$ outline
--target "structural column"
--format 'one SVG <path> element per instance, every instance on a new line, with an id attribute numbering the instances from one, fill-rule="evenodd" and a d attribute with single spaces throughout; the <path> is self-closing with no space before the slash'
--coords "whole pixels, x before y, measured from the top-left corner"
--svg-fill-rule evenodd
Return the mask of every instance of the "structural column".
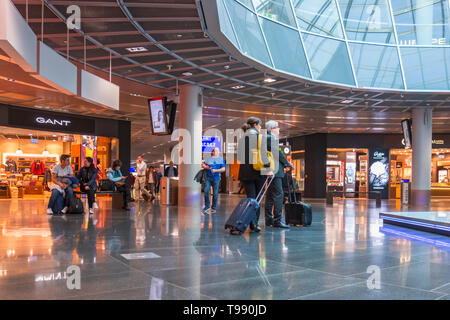
<path id="1" fill-rule="evenodd" d="M 411 199 L 410 204 L 412 208 L 420 210 L 426 210 L 430 208 L 431 188 L 432 146 L 432 112 L 431 108 L 414 108 L 412 114 L 412 170 Z"/>
<path id="2" fill-rule="evenodd" d="M 313 134 L 305 137 L 305 189 L 304 196 L 310 198 L 326 198 L 326 165 L 327 143 L 327 134 L 321 133 L 319 134 Z"/>
<path id="3" fill-rule="evenodd" d="M 180 88 L 179 129 L 179 153 L 180 157 L 179 170 L 179 187 L 178 202 L 179 206 L 201 207 L 201 188 L 200 184 L 194 181 L 194 177 L 201 167 L 202 153 L 202 101 L 202 93 L 200 87 L 192 85 L 185 85 Z"/>

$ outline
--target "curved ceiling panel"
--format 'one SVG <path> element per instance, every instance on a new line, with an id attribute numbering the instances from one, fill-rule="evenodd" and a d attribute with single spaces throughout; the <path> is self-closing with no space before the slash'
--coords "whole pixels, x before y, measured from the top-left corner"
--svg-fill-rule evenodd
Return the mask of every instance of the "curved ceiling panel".
<path id="1" fill-rule="evenodd" d="M 222 33 L 234 44 L 234 34 L 230 34 L 230 29 L 235 29 L 240 47 L 235 46 L 243 54 L 258 63 L 267 66 L 273 63 L 273 71 L 331 84 L 363 88 L 414 91 L 450 91 L 450 80 L 447 70 L 447 52 L 450 48 L 450 30 L 448 25 L 450 12 L 449 0 L 421 0 L 403 1 L 381 0 L 256 0 L 250 1 L 226 0 L 228 11 L 221 3 L 216 7 L 221 21 L 229 18 L 232 24 L 223 28 Z M 428 66 L 431 57 L 438 57 L 438 63 Z"/>

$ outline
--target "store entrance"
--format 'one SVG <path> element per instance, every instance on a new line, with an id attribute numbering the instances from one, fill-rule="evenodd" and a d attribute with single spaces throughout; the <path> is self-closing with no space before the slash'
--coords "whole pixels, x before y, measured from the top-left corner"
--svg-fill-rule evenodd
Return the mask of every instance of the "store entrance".
<path id="1" fill-rule="evenodd" d="M 345 149 L 329 148 L 327 151 L 326 176 L 327 184 L 327 192 L 337 191 L 338 192 L 345 192 L 345 197 L 354 197 L 367 198 L 368 186 L 368 149 Z"/>
<path id="2" fill-rule="evenodd" d="M 91 157 L 100 161 L 100 176 L 105 176 L 105 171 L 111 164 L 111 159 L 118 159 L 118 139 L 112 138 L 70 134 L 47 131 L 41 131 L 7 127 L 0 127 L 0 155 L 1 159 L 0 174 L 0 199 L 21 198 L 42 198 L 48 195 L 49 187 L 51 180 L 51 170 L 59 161 L 60 155 L 67 154 L 71 156 L 71 164 L 74 174 L 80 169 L 85 157 Z"/>
<path id="3" fill-rule="evenodd" d="M 391 149 L 390 154 L 390 161 L 391 167 L 389 197 L 391 199 L 400 199 L 401 185 L 402 180 L 412 181 L 412 153 L 411 149 Z M 450 175 L 450 149 L 432 149 L 432 161 L 431 184 L 431 197 L 450 197 L 450 185 L 449 181 Z"/>

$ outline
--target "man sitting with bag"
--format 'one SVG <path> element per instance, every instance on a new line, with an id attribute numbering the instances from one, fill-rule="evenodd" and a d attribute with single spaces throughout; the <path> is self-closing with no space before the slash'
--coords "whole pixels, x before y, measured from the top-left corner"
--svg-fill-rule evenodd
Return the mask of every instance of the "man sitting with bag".
<path id="1" fill-rule="evenodd" d="M 112 165 L 112 167 L 107 169 L 106 174 L 107 172 L 107 178 L 115 184 L 114 189 L 122 193 L 123 195 L 123 202 L 124 204 L 123 209 L 130 210 L 129 203 L 134 201 L 131 197 L 130 178 L 123 176 L 120 170 L 122 163 L 120 160 L 115 160 Z"/>

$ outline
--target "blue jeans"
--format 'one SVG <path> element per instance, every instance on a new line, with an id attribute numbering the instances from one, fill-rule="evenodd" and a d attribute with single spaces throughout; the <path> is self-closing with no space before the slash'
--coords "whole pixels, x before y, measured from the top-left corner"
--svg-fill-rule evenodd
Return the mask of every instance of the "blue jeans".
<path id="1" fill-rule="evenodd" d="M 205 183 L 204 195 L 205 199 L 205 209 L 209 209 L 210 207 L 210 188 L 213 187 L 213 200 L 212 209 L 216 209 L 218 198 L 218 193 L 219 189 L 220 179 L 214 179 L 206 176 Z"/>
<path id="2" fill-rule="evenodd" d="M 70 200 L 74 195 L 72 186 L 68 186 L 65 190 L 65 199 L 64 203 L 65 207 L 69 207 L 70 205 Z"/>
<path id="3" fill-rule="evenodd" d="M 51 195 L 48 205 L 48 208 L 52 209 L 52 210 L 54 214 L 58 214 L 63 208 L 64 204 L 64 200 L 63 196 L 58 190 L 54 189 L 53 188 Z"/>

